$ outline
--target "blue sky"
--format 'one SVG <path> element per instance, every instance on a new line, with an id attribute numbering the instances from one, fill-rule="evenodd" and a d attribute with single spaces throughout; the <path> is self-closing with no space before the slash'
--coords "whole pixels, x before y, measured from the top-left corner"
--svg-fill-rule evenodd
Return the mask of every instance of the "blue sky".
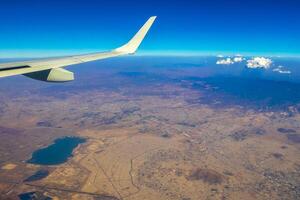
<path id="1" fill-rule="evenodd" d="M 146 20 L 150 15 L 158 15 L 157 20 L 141 49 L 141 53 L 156 53 L 215 54 L 224 53 L 233 54 L 237 53 L 263 55 L 300 55 L 300 1 L 294 0 L 243 0 L 237 1 L 223 0 L 182 0 L 157 0 L 146 1 L 120 0 L 102 1 L 90 0 L 75 0 L 71 1 L 45 0 L 0 0 L 0 57 L 38 56 L 66 54 L 95 51 L 115 48 L 128 40 Z"/>

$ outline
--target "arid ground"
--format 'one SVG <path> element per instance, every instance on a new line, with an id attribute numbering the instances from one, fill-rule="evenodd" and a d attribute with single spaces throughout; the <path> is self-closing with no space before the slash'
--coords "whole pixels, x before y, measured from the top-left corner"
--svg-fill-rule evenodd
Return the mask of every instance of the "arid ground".
<path id="1" fill-rule="evenodd" d="M 19 199 L 20 194 L 34 191 L 35 199 L 46 199 L 115 200 L 183 200 L 234 199 L 239 200 L 268 199 L 300 199 L 300 84 L 283 80 L 265 79 L 260 77 L 238 76 L 228 76 L 231 72 L 227 70 L 227 75 L 214 72 L 216 66 L 210 66 L 206 58 L 181 59 L 171 58 L 123 58 L 87 64 L 71 68 L 77 76 L 73 83 L 53 84 L 40 82 L 22 77 L 14 77 L 0 80 L 0 199 Z M 35 150 L 50 145 L 55 139 L 65 136 L 78 136 L 86 139 L 85 143 L 79 145 L 67 162 L 59 165 L 45 166 L 25 163 Z M 45 172 L 41 178 L 28 178 L 38 172 Z"/>

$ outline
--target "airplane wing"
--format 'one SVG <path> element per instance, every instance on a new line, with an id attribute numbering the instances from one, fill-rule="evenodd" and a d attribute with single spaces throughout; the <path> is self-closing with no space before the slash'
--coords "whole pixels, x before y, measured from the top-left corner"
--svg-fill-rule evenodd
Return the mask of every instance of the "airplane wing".
<path id="1" fill-rule="evenodd" d="M 28 61 L 21 62 L 1 63 L 0 66 L 0 77 L 4 77 L 16 75 L 20 75 L 21 74 L 34 79 L 50 82 L 62 82 L 74 80 L 74 74 L 62 68 L 71 65 L 93 61 L 107 58 L 119 56 L 123 55 L 134 54 L 143 40 L 156 18 L 157 17 L 153 16 L 148 19 L 148 20 L 135 35 L 128 43 L 122 46 L 111 51 L 96 53 L 73 56 L 62 57 L 45 59 Z"/>

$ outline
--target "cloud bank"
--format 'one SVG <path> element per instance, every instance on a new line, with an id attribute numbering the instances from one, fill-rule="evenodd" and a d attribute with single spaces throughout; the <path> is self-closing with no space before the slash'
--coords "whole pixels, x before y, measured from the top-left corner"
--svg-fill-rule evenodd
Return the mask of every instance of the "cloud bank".
<path id="1" fill-rule="evenodd" d="M 235 55 L 235 57 L 230 57 L 226 58 L 220 55 L 218 55 L 219 60 L 217 60 L 216 64 L 219 65 L 231 65 L 237 63 L 241 63 L 245 61 L 246 63 L 246 67 L 249 69 L 269 69 L 273 64 L 274 68 L 273 62 L 270 58 L 262 57 L 253 57 L 252 59 L 248 59 L 248 60 L 241 55 Z M 284 66 L 283 66 L 280 65 L 275 68 L 272 69 L 273 72 L 276 72 L 282 74 L 291 74 L 291 72 L 290 70 L 286 70 Z"/>

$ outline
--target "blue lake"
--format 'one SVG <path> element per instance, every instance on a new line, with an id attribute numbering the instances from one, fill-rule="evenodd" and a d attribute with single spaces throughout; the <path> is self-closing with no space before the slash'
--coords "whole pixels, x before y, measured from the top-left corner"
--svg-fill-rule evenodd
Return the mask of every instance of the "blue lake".
<path id="1" fill-rule="evenodd" d="M 40 199 L 47 200 L 51 200 L 53 199 L 47 196 L 45 196 L 40 192 L 29 192 L 27 193 L 23 193 L 19 195 L 18 196 L 20 200 L 33 200 Z"/>
<path id="2" fill-rule="evenodd" d="M 54 141 L 54 143 L 44 148 L 36 150 L 32 155 L 32 158 L 27 161 L 27 163 L 42 165 L 56 165 L 61 164 L 67 161 L 72 155 L 73 150 L 80 144 L 85 142 L 87 140 L 86 139 L 78 137 L 62 137 L 64 138 L 59 138 Z"/>

